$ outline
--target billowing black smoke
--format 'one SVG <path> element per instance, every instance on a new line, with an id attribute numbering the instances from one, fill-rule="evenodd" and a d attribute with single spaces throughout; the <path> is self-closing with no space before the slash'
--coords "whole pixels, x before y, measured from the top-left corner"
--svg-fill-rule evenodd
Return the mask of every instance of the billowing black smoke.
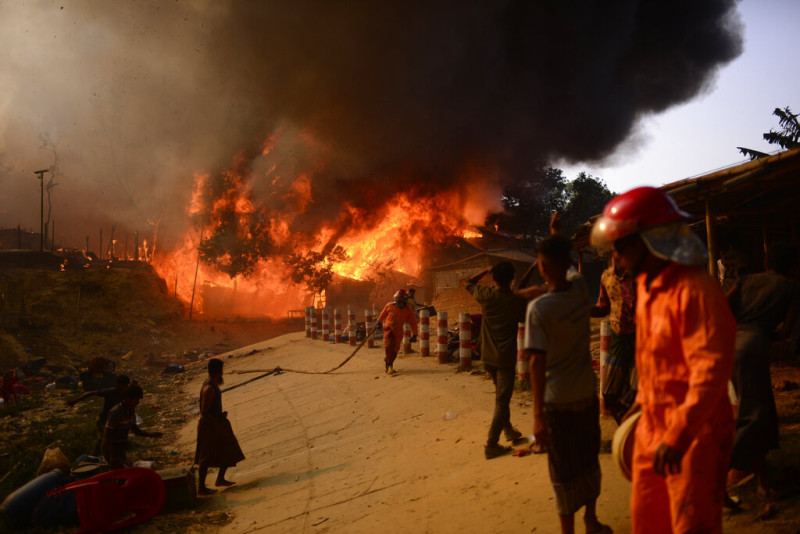
<path id="1" fill-rule="evenodd" d="M 690 99 L 711 87 L 717 70 L 741 53 L 741 28 L 735 0 L 621 0 L 509 0 L 217 1 L 171 2 L 144 0 L 120 3 L 0 3 L 0 67 L 5 72 L 0 109 L 0 226 L 38 225 L 38 184 L 32 171 L 50 167 L 59 187 L 53 190 L 53 213 L 61 233 L 76 227 L 71 244 L 80 245 L 91 232 L 93 249 L 98 224 L 118 223 L 117 230 L 147 230 L 147 221 L 160 228 L 159 243 L 169 247 L 169 231 L 181 236 L 195 170 L 217 177 L 231 168 L 244 169 L 251 183 L 245 186 L 262 210 L 282 209 L 297 201 L 293 231 L 312 234 L 322 221 L 339 220 L 342 229 L 352 222 L 340 214 L 343 200 L 372 215 L 396 192 L 448 190 L 466 171 L 499 185 L 526 178 L 543 160 L 594 161 L 606 157 L 630 137 L 639 119 Z M 314 205 L 302 205 L 294 178 L 308 175 Z M 267 138 L 275 145 L 267 157 L 261 155 Z"/>
<path id="2" fill-rule="evenodd" d="M 544 0 L 376 2 L 333 2 L 324 0 L 292 2 L 276 9 L 257 2 L 234 3 L 210 36 L 209 50 L 234 94 L 246 95 L 267 132 L 281 119 L 300 125 L 333 150 L 326 180 L 315 182 L 319 199 L 371 189 L 372 199 L 429 179 L 446 187 L 466 163 L 495 167 L 503 180 L 522 180 L 540 160 L 598 161 L 607 156 L 631 134 L 638 119 L 687 100 L 710 88 L 718 69 L 742 52 L 741 28 L 734 0 L 624 1 Z"/>

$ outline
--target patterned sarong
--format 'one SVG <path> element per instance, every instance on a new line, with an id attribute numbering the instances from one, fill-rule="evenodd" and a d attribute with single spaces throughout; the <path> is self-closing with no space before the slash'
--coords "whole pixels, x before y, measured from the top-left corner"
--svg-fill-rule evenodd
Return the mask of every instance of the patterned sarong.
<path id="1" fill-rule="evenodd" d="M 548 452 L 550 478 L 554 489 L 557 510 L 559 515 L 572 515 L 583 506 L 595 499 L 600 495 L 601 476 L 598 458 L 600 446 L 599 403 L 597 397 L 593 396 L 582 401 L 566 404 L 546 404 L 545 409 L 549 428 L 553 443 Z"/>

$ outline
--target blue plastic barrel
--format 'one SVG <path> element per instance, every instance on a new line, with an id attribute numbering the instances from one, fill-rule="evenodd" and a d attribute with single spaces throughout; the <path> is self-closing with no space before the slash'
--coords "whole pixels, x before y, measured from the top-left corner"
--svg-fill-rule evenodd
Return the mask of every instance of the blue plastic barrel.
<path id="1" fill-rule="evenodd" d="M 59 469 L 57 469 L 39 476 L 18 489 L 7 497 L 0 505 L 0 513 L 7 527 L 14 529 L 25 528 L 31 525 L 33 513 L 39 503 L 45 498 L 48 491 L 73 481 L 71 477 Z"/>

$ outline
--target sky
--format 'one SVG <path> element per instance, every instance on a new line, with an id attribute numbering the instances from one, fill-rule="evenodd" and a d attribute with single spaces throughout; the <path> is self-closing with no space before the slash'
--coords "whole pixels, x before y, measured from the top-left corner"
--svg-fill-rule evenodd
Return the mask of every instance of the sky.
<path id="1" fill-rule="evenodd" d="M 217 206 L 219 190 L 196 196 L 198 177 L 242 173 L 239 185 L 269 222 L 279 210 L 291 235 L 312 237 L 329 228 L 334 240 L 356 228 L 374 225 L 399 191 L 435 196 L 445 191 L 463 211 L 479 200 L 472 223 L 500 204 L 500 191 L 545 158 L 572 179 L 582 170 L 604 181 L 616 193 L 638 185 L 661 185 L 742 161 L 735 146 L 771 151 L 760 135 L 777 125 L 772 109 L 795 105 L 800 67 L 793 36 L 800 17 L 800 2 L 789 0 L 674 0 L 667 9 L 645 0 L 558 2 L 515 0 L 440 2 L 336 2 L 301 0 L 289 3 L 133 0 L 114 4 L 88 1 L 0 0 L 0 227 L 40 228 L 40 183 L 33 171 L 52 168 L 45 210 L 74 247 L 103 225 L 107 239 L 113 224 L 119 232 L 159 229 L 161 238 L 179 242 L 190 224 L 188 210 L 198 198 Z"/>
<path id="2" fill-rule="evenodd" d="M 800 55 L 795 52 L 798 46 L 797 29 L 800 18 L 800 2 L 793 0 L 745 0 L 738 5 L 744 25 L 744 51 L 739 57 L 720 69 L 717 79 L 710 92 L 660 114 L 643 119 L 640 125 L 640 142 L 621 145 L 612 161 L 598 165 L 577 163 L 557 165 L 570 180 L 583 171 L 603 180 L 611 191 L 618 193 L 643 185 L 659 186 L 747 161 L 735 147 L 741 146 L 772 154 L 781 147 L 765 142 L 761 134 L 779 128 L 778 118 L 772 115 L 774 109 L 789 106 L 795 114 L 800 111 Z M 630 153 L 626 153 L 626 147 L 640 144 Z"/>

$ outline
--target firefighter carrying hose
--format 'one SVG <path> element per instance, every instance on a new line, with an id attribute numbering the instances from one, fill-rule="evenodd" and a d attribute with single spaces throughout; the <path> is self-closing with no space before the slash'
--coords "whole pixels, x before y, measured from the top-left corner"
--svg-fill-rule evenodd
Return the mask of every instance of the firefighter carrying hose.
<path id="1" fill-rule="evenodd" d="M 398 353 L 403 337 L 403 327 L 406 322 L 411 325 L 413 337 L 417 335 L 417 323 L 415 315 L 411 309 L 407 304 L 408 299 L 408 295 L 404 289 L 399 289 L 394 296 L 394 300 L 386 305 L 376 321 L 383 324 L 385 355 L 385 372 L 391 376 L 396 373 L 393 365 Z"/>

